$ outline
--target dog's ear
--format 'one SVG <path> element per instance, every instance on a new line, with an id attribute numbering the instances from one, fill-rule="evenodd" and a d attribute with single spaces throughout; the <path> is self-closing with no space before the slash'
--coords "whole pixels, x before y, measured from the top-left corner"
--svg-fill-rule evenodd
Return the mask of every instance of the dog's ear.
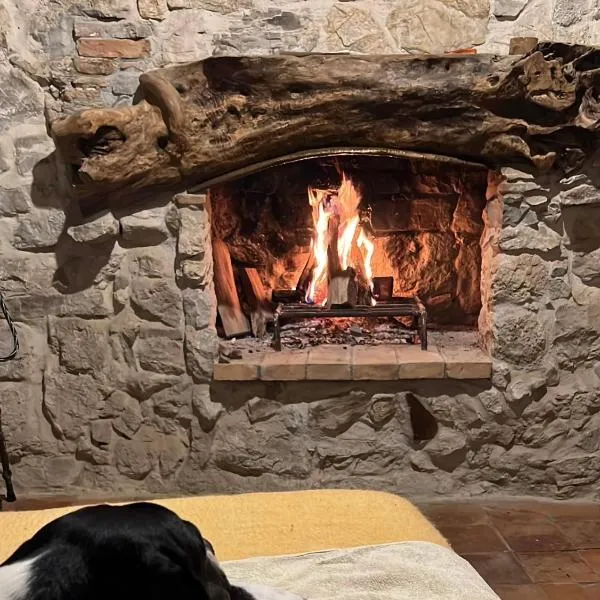
<path id="1" fill-rule="evenodd" d="M 200 580 L 208 596 L 209 600 L 231 600 L 231 586 L 225 574 L 220 567 L 215 555 L 214 549 L 211 543 L 203 537 L 197 527 L 189 521 L 182 521 L 186 528 L 191 541 L 189 542 L 194 549 L 195 565 L 199 570 L 200 574 Z"/>

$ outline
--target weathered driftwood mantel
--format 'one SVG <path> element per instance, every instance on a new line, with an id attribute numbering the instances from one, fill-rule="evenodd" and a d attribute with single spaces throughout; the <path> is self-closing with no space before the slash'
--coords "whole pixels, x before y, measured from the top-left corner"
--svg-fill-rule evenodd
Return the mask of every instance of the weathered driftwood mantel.
<path id="1" fill-rule="evenodd" d="M 93 109 L 53 122 L 52 134 L 63 161 L 72 166 L 74 191 L 85 213 L 108 201 L 121 206 L 156 186 L 182 187 L 197 184 L 250 165 L 298 151 L 332 147 L 380 147 L 435 153 L 485 161 L 490 164 L 530 161 L 539 169 L 574 166 L 596 145 L 600 116 L 600 49 L 544 42 L 528 55 L 499 57 L 490 55 L 416 56 L 285 55 L 262 57 L 218 57 L 187 65 L 157 70 L 141 76 L 137 103 L 128 107 Z"/>

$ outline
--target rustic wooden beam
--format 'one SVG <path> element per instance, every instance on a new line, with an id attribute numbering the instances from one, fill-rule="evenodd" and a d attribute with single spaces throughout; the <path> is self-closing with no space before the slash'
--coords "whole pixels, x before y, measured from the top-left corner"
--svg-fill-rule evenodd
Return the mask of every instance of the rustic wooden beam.
<path id="1" fill-rule="evenodd" d="M 569 163 L 596 147 L 599 127 L 600 49 L 555 43 L 540 43 L 529 54 L 499 57 L 488 55 L 413 56 L 286 55 L 262 57 L 215 57 L 191 64 L 162 69 L 140 76 L 139 102 L 131 107 L 94 109 L 53 122 L 52 134 L 61 157 L 70 167 L 74 193 L 86 213 L 103 205 L 124 206 L 162 188 L 182 189 L 294 151 L 307 151 L 328 147 L 378 147 L 444 154 L 499 165 L 529 161 L 541 170 Z"/>

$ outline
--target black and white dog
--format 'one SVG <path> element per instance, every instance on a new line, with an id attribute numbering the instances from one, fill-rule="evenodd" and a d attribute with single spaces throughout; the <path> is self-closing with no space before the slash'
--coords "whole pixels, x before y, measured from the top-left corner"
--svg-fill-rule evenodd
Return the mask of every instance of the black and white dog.
<path id="1" fill-rule="evenodd" d="M 143 502 L 120 506 L 99 505 L 81 509 L 52 521 L 19 547 L 11 557 L 0 566 L 0 600 L 301 600 L 293 594 L 255 585 L 232 586 L 220 567 L 211 545 L 192 523 L 182 520 L 173 512 L 158 505 Z"/>

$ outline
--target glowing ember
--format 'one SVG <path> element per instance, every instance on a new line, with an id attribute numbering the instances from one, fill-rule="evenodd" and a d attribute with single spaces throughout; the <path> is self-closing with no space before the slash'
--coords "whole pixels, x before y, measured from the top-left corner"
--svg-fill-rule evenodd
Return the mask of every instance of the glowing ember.
<path id="1" fill-rule="evenodd" d="M 314 227 L 314 236 L 311 249 L 314 261 L 314 265 L 305 300 L 310 303 L 325 303 L 327 299 L 327 287 L 330 280 L 352 268 L 368 290 L 372 290 L 372 281 L 373 275 L 371 263 L 374 249 L 374 245 L 360 223 L 359 207 L 361 202 L 361 194 L 348 176 L 342 172 L 342 182 L 337 190 L 322 190 L 308 187 L 308 196 L 311 207 Z M 374 299 L 368 301 L 374 304 Z"/>

